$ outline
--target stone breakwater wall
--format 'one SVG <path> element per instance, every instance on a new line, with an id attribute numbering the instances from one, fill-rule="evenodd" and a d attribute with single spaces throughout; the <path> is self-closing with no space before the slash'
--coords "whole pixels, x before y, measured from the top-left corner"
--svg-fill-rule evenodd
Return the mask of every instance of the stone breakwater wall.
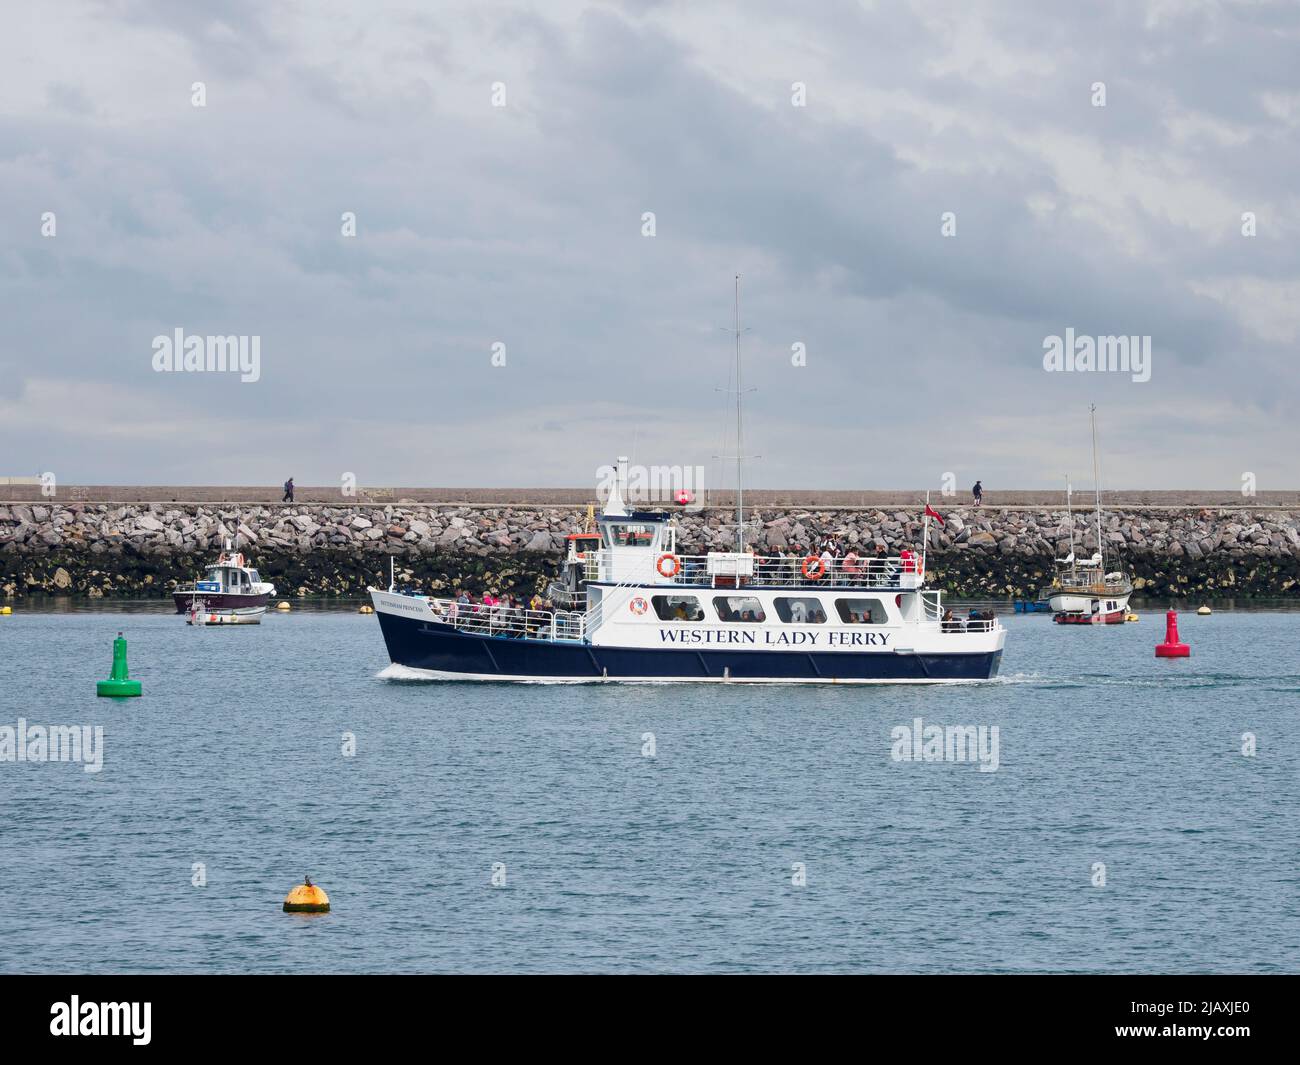
<path id="1" fill-rule="evenodd" d="M 586 507 L 426 505 L 404 501 L 385 505 L 130 504 L 60 503 L 0 503 L 0 596 L 11 599 L 32 595 L 99 597 L 158 597 L 193 579 L 229 540 L 286 596 L 361 596 L 368 585 L 386 585 L 391 555 L 399 583 L 442 594 L 456 589 L 532 594 L 558 572 L 565 552 L 565 535 L 582 527 Z M 1109 559 L 1118 559 L 1133 576 L 1138 594 L 1159 597 L 1226 595 L 1249 598 L 1295 595 L 1300 588 L 1300 510 L 1225 508 L 1149 509 L 1130 507 L 1105 515 L 1102 533 Z M 929 563 L 932 584 L 962 597 L 1034 596 L 1053 571 L 1052 559 L 1067 554 L 1070 524 L 1063 508 L 986 509 L 958 508 L 947 513 L 947 526 L 932 524 Z M 832 534 L 843 544 L 874 553 L 879 542 L 889 554 L 921 545 L 921 508 L 897 509 L 765 509 L 752 513 L 752 541 L 762 550 L 803 549 Z M 729 549 L 733 534 L 731 512 L 678 513 L 681 553 Z M 1091 514 L 1073 514 L 1076 554 L 1089 556 L 1098 546 Z"/>

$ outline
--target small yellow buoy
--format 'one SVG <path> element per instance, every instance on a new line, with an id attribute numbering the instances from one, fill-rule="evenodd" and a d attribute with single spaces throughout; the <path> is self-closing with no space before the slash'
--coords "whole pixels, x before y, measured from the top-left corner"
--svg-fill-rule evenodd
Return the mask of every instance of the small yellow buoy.
<path id="1" fill-rule="evenodd" d="M 1207 616 L 1212 613 L 1211 608 L 1207 605 L 1203 605 L 1197 610 L 1197 614 L 1201 616 Z"/>
<path id="2" fill-rule="evenodd" d="M 374 614 L 374 607 L 368 604 L 363 604 L 359 609 L 358 613 L 365 614 Z"/>
<path id="3" fill-rule="evenodd" d="M 1139 622 L 1139 615 L 1131 612 L 1126 614 L 1125 619 L 1126 622 Z"/>
<path id="4" fill-rule="evenodd" d="M 284 901 L 283 908 L 284 912 L 326 913 L 330 911 L 330 905 L 328 897 L 321 888 L 312 884 L 309 876 L 304 876 L 304 884 L 295 886 L 290 892 Z"/>
<path id="5" fill-rule="evenodd" d="M 12 607 L 6 605 L 0 608 L 0 615 L 12 615 Z"/>
<path id="6" fill-rule="evenodd" d="M 276 609 L 280 611 L 287 611 L 291 610 L 291 605 L 286 601 L 281 601 L 276 605 Z"/>

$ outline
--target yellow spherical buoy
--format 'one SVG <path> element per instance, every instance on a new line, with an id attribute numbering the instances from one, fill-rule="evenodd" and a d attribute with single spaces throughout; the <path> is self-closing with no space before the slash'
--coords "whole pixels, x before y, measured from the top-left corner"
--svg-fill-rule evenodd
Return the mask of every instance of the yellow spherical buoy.
<path id="1" fill-rule="evenodd" d="M 330 911 L 330 904 L 327 894 L 319 887 L 312 884 L 309 876 L 304 876 L 304 884 L 295 886 L 290 892 L 284 901 L 283 908 L 284 912 L 324 913 Z"/>
<path id="2" fill-rule="evenodd" d="M 0 615 L 12 615 L 12 607 L 6 605 L 0 608 Z"/>
<path id="3" fill-rule="evenodd" d="M 1125 619 L 1126 622 L 1139 622 L 1139 615 L 1131 612 L 1126 614 Z"/>
<path id="4" fill-rule="evenodd" d="M 359 609 L 358 613 L 365 614 L 374 614 L 374 607 L 368 604 L 363 604 Z"/>
<path id="5" fill-rule="evenodd" d="M 291 605 L 286 601 L 281 601 L 276 605 L 276 609 L 280 611 L 287 611 L 291 610 Z"/>
<path id="6" fill-rule="evenodd" d="M 1201 616 L 1207 616 L 1212 613 L 1211 608 L 1207 605 L 1203 605 L 1197 610 L 1197 614 Z"/>

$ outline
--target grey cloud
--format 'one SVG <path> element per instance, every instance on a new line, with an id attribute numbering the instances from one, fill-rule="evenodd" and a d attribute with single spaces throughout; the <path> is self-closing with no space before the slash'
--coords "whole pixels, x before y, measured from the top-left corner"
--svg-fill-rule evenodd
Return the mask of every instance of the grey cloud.
<path id="1" fill-rule="evenodd" d="M 697 30 L 698 7 L 650 4 L 585 12 L 390 9 L 360 30 L 339 30 L 333 54 L 251 3 L 190 10 L 162 4 L 103 5 L 96 20 L 105 48 L 135 49 L 144 30 L 180 41 L 206 66 L 212 105 L 188 109 L 189 61 L 158 74 L 181 102 L 134 121 L 114 86 L 58 70 L 39 94 L 60 121 L 38 111 L 0 118 L 1 296 L 8 307 L 0 395 L 14 400 L 28 380 L 127 387 L 143 411 L 220 424 L 247 441 L 249 418 L 285 427 L 270 438 L 306 484 L 361 465 L 391 483 L 582 483 L 632 437 L 674 462 L 701 462 L 717 451 L 727 372 L 731 274 L 743 273 L 759 480 L 770 485 L 922 484 L 959 461 L 1034 488 L 1058 474 L 1005 456 L 1028 412 L 1082 416 L 1091 396 L 1105 402 L 1118 447 L 1144 458 L 1125 469 L 1134 483 L 1187 485 L 1282 461 L 1252 459 L 1250 434 L 1198 462 L 1191 427 L 1230 409 L 1254 422 L 1256 440 L 1292 443 L 1290 344 L 1253 335 L 1239 305 L 1197 293 L 1192 284 L 1231 277 L 1296 283 L 1294 192 L 1295 129 L 1265 107 L 1264 94 L 1300 94 L 1290 65 L 1298 20 L 1280 5 L 1180 17 L 1150 27 L 1130 5 L 1054 10 L 988 8 L 979 29 L 1034 76 L 1002 76 L 978 64 L 970 77 L 935 65 L 964 43 L 933 32 L 944 8 L 832 5 L 814 17 L 777 5 L 747 8 L 745 31 L 786 59 L 754 71 L 743 89 L 720 75 L 729 41 Z M 264 478 L 278 460 L 237 445 L 215 463 L 202 439 L 177 438 L 162 463 L 153 440 L 97 439 L 93 419 L 75 433 L 0 427 L 0 447 L 20 471 L 53 455 L 65 482 Z M 1070 326 L 1082 332 L 1153 334 L 1162 360 L 1148 386 L 1043 374 L 1041 340 Z M 261 334 L 265 374 L 256 387 L 150 372 L 149 340 L 178 326 L 194 332 Z M 1102 173 L 1169 183 L 1169 199 L 1126 185 L 1081 198 L 1061 169 L 1060 138 L 1096 148 Z M 858 116 L 857 91 L 901 95 L 949 123 L 936 134 L 915 111 L 886 104 L 881 118 Z M 1241 146 L 1173 136 L 1169 120 L 1188 116 L 1223 123 L 1246 138 Z M 1240 210 L 1262 211 L 1259 238 L 1238 236 Z M 507 79 L 512 107 L 490 109 L 487 85 Z M 790 81 L 810 83 L 809 109 L 789 107 Z M 40 238 L 39 213 L 59 211 L 59 237 Z M 1108 81 L 1108 108 L 1087 105 L 1092 80 Z M 790 368 L 789 345 L 808 343 L 809 368 Z M 958 237 L 939 236 L 940 212 L 958 212 Z M 358 213 L 358 238 L 339 235 L 341 211 Z M 492 342 L 507 344 L 507 368 L 489 367 Z M 640 236 L 641 212 L 656 212 L 658 236 Z M 1174 430 L 1151 412 L 1189 411 Z M 1227 217 L 1204 222 L 1201 201 Z"/>

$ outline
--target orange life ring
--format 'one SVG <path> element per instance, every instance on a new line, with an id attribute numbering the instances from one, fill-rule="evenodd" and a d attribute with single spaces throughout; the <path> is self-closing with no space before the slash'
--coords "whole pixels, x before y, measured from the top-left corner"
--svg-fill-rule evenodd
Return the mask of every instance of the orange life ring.
<path id="1" fill-rule="evenodd" d="M 826 568 L 826 564 L 818 555 L 809 555 L 803 560 L 802 571 L 804 577 L 811 580 L 818 580 L 825 574 Z"/>
<path id="2" fill-rule="evenodd" d="M 677 556 L 671 553 L 665 553 L 660 556 L 656 564 L 656 568 L 658 572 L 662 577 L 670 579 L 674 577 L 680 572 L 681 564 Z M 669 568 L 665 571 L 664 562 L 670 563 Z"/>

